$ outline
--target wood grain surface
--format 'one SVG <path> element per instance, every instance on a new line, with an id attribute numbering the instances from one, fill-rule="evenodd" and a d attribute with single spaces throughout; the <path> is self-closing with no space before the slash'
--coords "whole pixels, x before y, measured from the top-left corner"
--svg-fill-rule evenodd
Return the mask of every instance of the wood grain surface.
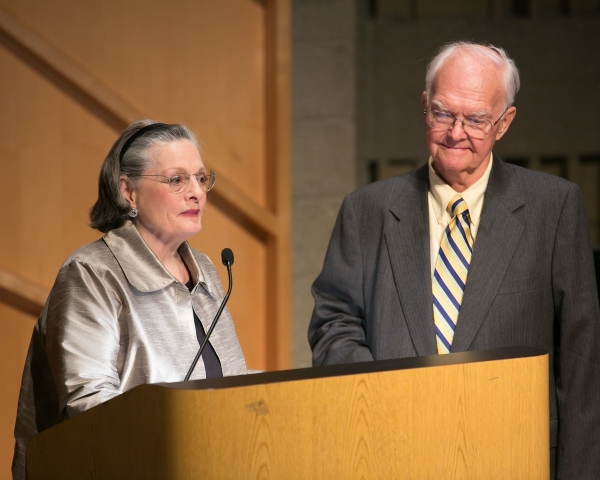
<path id="1" fill-rule="evenodd" d="M 32 479 L 108 478 L 189 479 L 495 479 L 547 479 L 549 472 L 548 356 L 542 356 L 321 378 L 218 389 L 180 390 L 154 386 L 139 387 L 35 437 L 29 444 L 28 463 Z"/>

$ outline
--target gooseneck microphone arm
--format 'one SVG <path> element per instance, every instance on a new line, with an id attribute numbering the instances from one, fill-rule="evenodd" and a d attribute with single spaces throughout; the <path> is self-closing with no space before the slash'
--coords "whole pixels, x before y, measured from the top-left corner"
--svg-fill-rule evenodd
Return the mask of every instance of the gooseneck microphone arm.
<path id="1" fill-rule="evenodd" d="M 211 334 L 214 329 L 221 314 L 229 298 L 232 288 L 232 274 L 231 267 L 234 261 L 233 252 L 228 248 L 224 248 L 221 254 L 222 261 L 228 272 L 229 286 L 226 294 L 206 334 L 205 338 L 200 347 L 185 377 L 184 381 L 188 381 L 203 351 L 209 340 Z"/>

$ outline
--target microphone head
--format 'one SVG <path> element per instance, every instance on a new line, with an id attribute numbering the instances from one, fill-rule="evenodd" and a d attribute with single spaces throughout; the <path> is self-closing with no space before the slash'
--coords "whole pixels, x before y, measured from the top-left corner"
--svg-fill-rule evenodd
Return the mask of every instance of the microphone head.
<path id="1" fill-rule="evenodd" d="M 227 266 L 231 266 L 234 262 L 234 256 L 232 250 L 228 248 L 226 248 L 222 250 L 221 255 L 223 265 L 227 267 Z"/>

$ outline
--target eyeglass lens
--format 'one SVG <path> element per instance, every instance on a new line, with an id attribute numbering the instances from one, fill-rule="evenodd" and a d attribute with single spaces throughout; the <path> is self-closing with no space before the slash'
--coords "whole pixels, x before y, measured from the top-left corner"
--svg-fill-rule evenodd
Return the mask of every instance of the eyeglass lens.
<path id="1" fill-rule="evenodd" d="M 182 174 L 179 174 L 168 177 L 168 182 L 171 189 L 175 193 L 179 193 L 185 189 L 189 185 L 192 175 Z M 214 186 L 215 180 L 214 172 L 200 173 L 192 176 L 195 176 L 198 183 L 203 191 L 208 192 Z"/>
<path id="2" fill-rule="evenodd" d="M 458 119 L 451 114 L 444 112 L 439 112 L 431 110 L 426 111 L 426 123 L 432 128 L 439 131 L 443 131 L 452 129 L 456 123 L 461 123 L 463 130 L 470 136 L 476 139 L 483 139 L 488 132 L 491 125 L 488 121 L 484 121 L 479 125 L 475 125 L 468 119 Z"/>

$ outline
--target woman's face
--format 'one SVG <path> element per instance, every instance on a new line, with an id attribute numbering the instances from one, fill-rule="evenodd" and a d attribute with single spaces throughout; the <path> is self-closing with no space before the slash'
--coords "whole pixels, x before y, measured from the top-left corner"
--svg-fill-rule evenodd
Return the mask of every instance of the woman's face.
<path id="1" fill-rule="evenodd" d="M 135 223 L 142 237 L 151 247 L 161 245 L 167 248 L 177 248 L 181 243 L 200 231 L 202 214 L 206 204 L 206 194 L 194 175 L 205 170 L 199 151 L 190 140 L 179 140 L 173 142 L 156 144 L 148 148 L 146 152 L 149 160 L 148 167 L 143 175 L 158 175 L 171 176 L 175 174 L 191 175 L 189 184 L 181 193 L 173 193 L 169 185 L 157 180 L 164 180 L 163 178 L 149 177 L 138 177 L 135 188 L 128 182 L 121 180 L 122 192 L 131 205 L 139 210 Z"/>

